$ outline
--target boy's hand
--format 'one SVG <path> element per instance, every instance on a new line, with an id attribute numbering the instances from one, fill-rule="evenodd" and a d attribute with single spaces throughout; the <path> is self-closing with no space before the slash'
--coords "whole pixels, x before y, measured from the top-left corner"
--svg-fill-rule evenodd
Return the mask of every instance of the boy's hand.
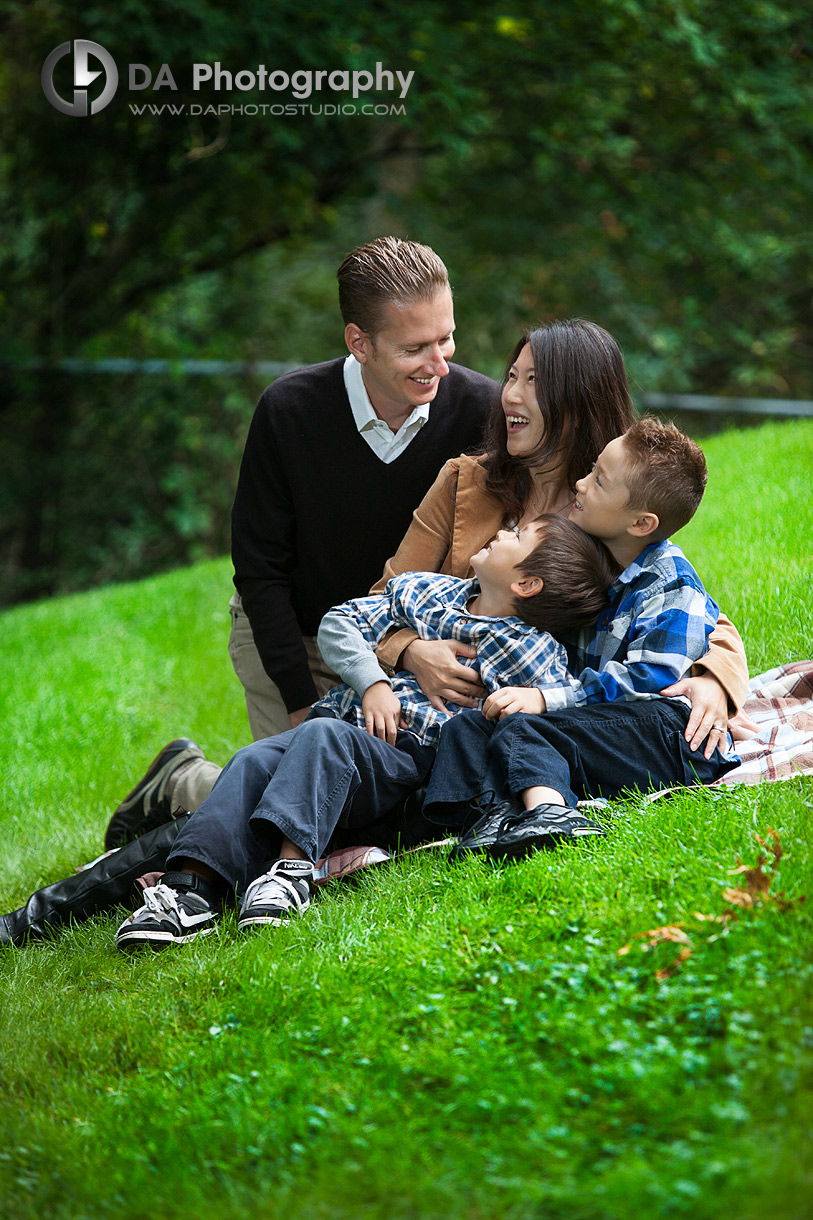
<path id="1" fill-rule="evenodd" d="M 362 709 L 364 714 L 366 731 L 371 735 L 394 745 L 401 718 L 401 703 L 387 682 L 381 681 L 375 683 L 366 690 L 362 698 Z"/>
<path id="2" fill-rule="evenodd" d="M 476 648 L 456 640 L 415 640 L 404 650 L 400 664 L 414 674 L 422 691 L 432 706 L 439 711 L 445 711 L 444 699 L 463 707 L 475 707 L 478 701 L 484 698 L 486 691 L 476 672 L 457 661 L 459 656 L 474 658 L 477 654 Z"/>
<path id="3" fill-rule="evenodd" d="M 506 687 L 489 695 L 485 701 L 482 710 L 486 718 L 500 720 L 506 716 L 517 713 L 541 714 L 546 711 L 546 702 L 542 691 L 536 688 L 514 687 Z"/>

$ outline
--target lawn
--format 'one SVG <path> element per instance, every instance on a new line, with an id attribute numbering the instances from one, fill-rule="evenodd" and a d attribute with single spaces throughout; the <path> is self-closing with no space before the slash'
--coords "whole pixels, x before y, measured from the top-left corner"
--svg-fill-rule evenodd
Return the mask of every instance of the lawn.
<path id="1" fill-rule="evenodd" d="M 121 912 L 75 927 L 43 946 L 0 951 L 0 1214 L 6 1220 L 136 1220 L 161 1214 L 236 1220 L 256 1212 L 308 1217 L 621 1220 L 652 1216 L 790 1220 L 811 1216 L 809 1129 L 813 1035 L 809 939 L 813 886 L 809 833 L 813 780 L 720 793 L 701 791 L 651 805 L 628 801 L 613 805 L 610 837 L 498 868 L 476 859 L 451 870 L 440 852 L 418 853 L 322 894 L 306 917 L 287 929 L 241 937 L 232 914 L 208 940 L 158 955 L 124 956 L 111 943 Z M 2 910 L 97 854 L 111 810 L 165 739 L 188 733 L 218 762 L 249 738 L 241 694 L 227 657 L 229 564 L 218 560 L 142 582 L 14 609 L 2 615 Z M 812 654 L 813 422 L 799 421 L 722 434 L 705 442 L 711 481 L 700 515 L 678 538 L 745 639 L 752 673 Z M 770 887 L 781 899 L 734 913 L 722 890 L 743 883 L 737 860 L 773 870 L 769 828 L 777 831 L 783 852 Z M 677 942 L 641 934 L 678 926 Z"/>

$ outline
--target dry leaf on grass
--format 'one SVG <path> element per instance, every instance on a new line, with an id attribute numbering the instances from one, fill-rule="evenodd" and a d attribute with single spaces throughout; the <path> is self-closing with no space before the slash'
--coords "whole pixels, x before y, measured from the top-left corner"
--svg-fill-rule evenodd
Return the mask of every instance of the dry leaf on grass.
<path id="1" fill-rule="evenodd" d="M 756 862 L 753 866 L 745 864 L 737 856 L 737 867 L 727 870 L 732 874 L 742 875 L 743 885 L 736 887 L 726 887 L 722 892 L 723 899 L 732 906 L 744 909 L 752 909 L 759 903 L 770 903 L 779 910 L 784 911 L 805 900 L 804 896 L 790 900 L 786 899 L 781 891 L 773 895 L 769 890 L 775 878 L 783 853 L 780 835 L 772 828 L 768 828 L 767 835 L 771 838 L 770 843 L 758 835 L 754 836 L 757 843 L 762 847 L 770 851 L 773 858 L 767 872 L 763 867 L 767 858 L 763 851 L 758 854 Z"/>
<path id="2" fill-rule="evenodd" d="M 782 911 L 806 900 L 804 896 L 791 900 L 786 899 L 781 892 L 772 895 L 770 888 L 778 870 L 783 851 L 779 834 L 770 827 L 767 831 L 768 840 L 755 834 L 756 843 L 766 850 L 759 853 L 754 866 L 745 864 L 737 856 L 737 865 L 728 872 L 742 876 L 743 885 L 738 887 L 727 887 L 722 890 L 722 898 L 730 905 L 720 914 L 693 912 L 697 921 L 723 924 L 723 931 L 706 938 L 707 944 L 727 934 L 727 925 L 738 918 L 737 909 L 751 909 L 760 904 L 769 904 Z M 648 930 L 637 934 L 633 939 L 646 941 L 642 948 L 647 951 L 664 942 L 680 943 L 684 946 L 670 964 L 654 972 L 655 979 L 660 982 L 674 975 L 693 953 L 692 943 L 681 922 Z M 632 941 L 617 950 L 617 957 L 626 956 L 632 950 Z M 772 858 L 767 870 L 763 867 L 769 859 L 768 852 Z"/>
<path id="3" fill-rule="evenodd" d="M 682 965 L 692 954 L 693 949 L 684 946 L 670 964 L 665 967 L 655 971 L 655 978 L 659 983 L 670 977 L 679 970 Z"/>
<path id="4" fill-rule="evenodd" d="M 633 940 L 646 939 L 647 943 L 642 948 L 649 949 L 662 942 L 673 942 L 691 945 L 690 937 L 682 930 L 683 924 L 666 925 L 636 934 Z M 629 953 L 632 946 L 631 942 L 617 951 L 617 956 L 623 956 Z"/>

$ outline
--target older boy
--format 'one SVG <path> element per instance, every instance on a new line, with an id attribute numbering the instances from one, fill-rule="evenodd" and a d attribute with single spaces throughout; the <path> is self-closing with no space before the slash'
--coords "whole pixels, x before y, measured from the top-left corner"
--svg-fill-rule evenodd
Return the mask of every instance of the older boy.
<path id="1" fill-rule="evenodd" d="M 579 482 L 570 518 L 605 544 L 623 570 L 611 588 L 609 602 L 593 630 L 583 630 L 569 653 L 570 669 L 580 676 L 575 683 L 539 690 L 508 688 L 489 696 L 480 712 L 467 712 L 445 727 L 425 804 L 429 816 L 464 822 L 476 800 L 485 812 L 463 837 L 454 856 L 483 851 L 495 857 L 513 857 L 581 834 L 574 810 L 580 796 L 614 797 L 623 791 L 710 782 L 737 764 L 737 756 L 728 747 L 726 725 L 714 726 L 716 748 L 709 759 L 685 743 L 684 732 L 690 710 L 682 699 L 664 698 L 658 692 L 680 679 L 703 654 L 719 613 L 682 551 L 667 538 L 690 520 L 702 499 L 707 476 L 702 450 L 675 427 L 646 418 L 604 448 L 590 474 Z"/>
<path id="2" fill-rule="evenodd" d="M 328 613 L 318 639 L 325 658 L 353 684 L 333 689 L 314 709 L 315 715 L 299 727 L 241 750 L 228 764 L 211 795 L 177 836 L 162 883 L 144 892 L 145 904 L 118 929 L 117 945 L 123 949 L 185 942 L 212 931 L 224 890 L 244 890 L 237 926 L 278 925 L 308 908 L 314 863 L 323 853 L 336 826 L 365 826 L 423 783 L 432 766 L 440 728 L 458 709 L 436 710 L 424 696 L 412 674 L 403 671 L 390 680 L 378 665 L 373 648 L 392 626 L 411 626 L 427 639 L 449 638 L 477 646 L 476 668 L 485 687 L 493 692 L 505 683 L 571 685 L 564 649 L 548 633 L 569 624 L 596 621 L 616 570 L 606 550 L 568 521 L 549 515 L 518 531 L 504 530 L 471 558 L 474 582 L 432 573 L 404 573 L 389 582 L 385 594 L 348 602 Z M 588 818 L 579 819 L 582 833 L 602 833 Z M 277 860 L 269 872 L 261 872 L 268 858 Z"/>

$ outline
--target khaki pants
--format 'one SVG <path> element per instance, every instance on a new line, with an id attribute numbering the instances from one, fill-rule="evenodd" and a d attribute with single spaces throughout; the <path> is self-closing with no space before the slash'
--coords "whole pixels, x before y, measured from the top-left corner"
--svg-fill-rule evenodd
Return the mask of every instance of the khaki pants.
<path id="1" fill-rule="evenodd" d="M 235 593 L 230 600 L 231 627 L 229 651 L 234 669 L 244 688 L 248 716 L 253 740 L 274 736 L 291 728 L 290 717 L 278 688 L 267 675 L 260 659 L 248 619 L 243 609 L 239 594 Z M 319 652 L 315 637 L 302 637 L 307 652 L 309 668 L 320 698 L 334 686 L 340 684 L 341 679 L 325 665 Z"/>
<path id="2" fill-rule="evenodd" d="M 253 740 L 275 736 L 291 728 L 290 717 L 278 688 L 266 674 L 259 656 L 248 619 L 243 610 L 239 594 L 235 593 L 230 600 L 231 631 L 228 648 L 234 669 L 244 688 L 248 717 Z M 171 790 L 173 804 L 191 812 L 195 811 L 209 795 L 222 769 L 207 759 L 192 759 L 180 770 Z M 303 637 L 308 657 L 309 667 L 320 698 L 341 681 L 340 677 L 326 666 L 319 652 L 315 637 Z"/>

